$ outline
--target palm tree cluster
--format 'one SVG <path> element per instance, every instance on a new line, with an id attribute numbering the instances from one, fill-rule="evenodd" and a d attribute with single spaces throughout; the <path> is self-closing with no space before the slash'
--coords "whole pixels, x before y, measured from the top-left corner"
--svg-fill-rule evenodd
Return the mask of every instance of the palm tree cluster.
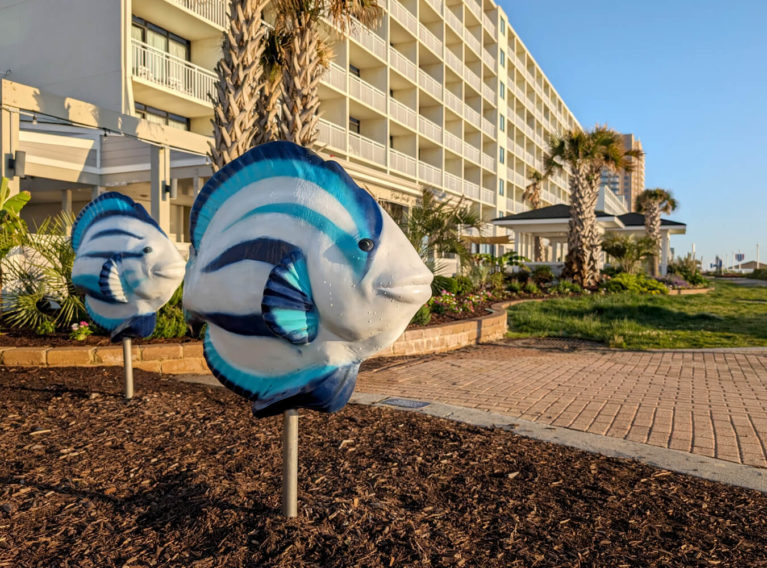
<path id="1" fill-rule="evenodd" d="M 278 139 L 288 140 L 309 147 L 316 141 L 319 117 L 319 80 L 332 60 L 332 46 L 330 40 L 321 30 L 321 23 L 324 18 L 344 33 L 356 26 L 374 26 L 380 21 L 383 11 L 375 0 L 230 0 L 230 24 L 223 42 L 223 56 L 216 68 L 218 78 L 214 96 L 214 137 L 210 153 L 214 168 L 218 169 L 255 145 Z"/>
<path id="2" fill-rule="evenodd" d="M 631 158 L 642 156 L 642 151 L 624 148 L 621 135 L 605 126 L 598 126 L 589 132 L 573 129 L 550 139 L 548 155 L 544 158 L 545 178 L 557 171 L 566 169 L 570 175 L 571 215 L 568 234 L 568 251 L 563 272 L 564 277 L 571 278 L 585 289 L 597 286 L 601 265 L 601 236 L 597 223 L 595 210 L 599 192 L 600 173 L 603 169 L 631 171 L 633 164 Z"/>

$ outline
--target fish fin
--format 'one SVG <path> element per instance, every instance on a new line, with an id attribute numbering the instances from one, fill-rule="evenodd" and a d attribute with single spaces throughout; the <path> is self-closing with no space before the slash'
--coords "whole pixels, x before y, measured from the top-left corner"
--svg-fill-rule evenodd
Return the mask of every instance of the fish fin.
<path id="1" fill-rule="evenodd" d="M 107 260 L 103 265 L 99 277 L 99 287 L 103 295 L 107 298 L 115 302 L 126 303 L 128 302 L 120 275 L 120 271 L 122 260 L 120 255 L 115 255 Z"/>
<path id="2" fill-rule="evenodd" d="M 267 326 L 275 335 L 295 344 L 307 344 L 314 340 L 318 331 L 319 318 L 316 306 L 313 301 L 306 260 L 300 250 L 295 250 L 284 258 L 281 263 L 273 268 L 266 282 L 261 305 L 263 318 Z"/>
<path id="3" fill-rule="evenodd" d="M 278 393 L 263 400 L 253 400 L 252 405 L 252 411 L 255 417 L 260 418 L 276 415 L 281 413 L 288 409 L 303 408 L 329 413 L 336 412 L 346 405 L 354 389 L 360 364 L 354 363 L 336 368 L 320 378 L 309 383 L 306 386 Z"/>
<path id="4" fill-rule="evenodd" d="M 111 332 L 110 339 L 113 342 L 118 342 L 125 338 L 139 337 L 144 338 L 149 337 L 154 331 L 156 324 L 156 313 L 150 313 L 133 317 L 125 321 Z"/>

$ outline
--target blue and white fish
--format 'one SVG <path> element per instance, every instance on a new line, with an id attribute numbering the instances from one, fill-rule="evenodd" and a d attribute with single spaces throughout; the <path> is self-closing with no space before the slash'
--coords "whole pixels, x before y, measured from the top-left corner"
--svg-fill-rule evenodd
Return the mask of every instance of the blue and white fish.
<path id="1" fill-rule="evenodd" d="M 253 413 L 261 417 L 300 407 L 330 412 L 343 408 L 352 393 L 361 361 L 395 341 L 420 306 L 429 298 L 432 275 L 394 221 L 336 162 L 324 161 L 315 153 L 289 142 L 273 142 L 252 149 L 217 172 L 201 190 L 192 208 L 190 221 L 192 247 L 184 287 L 184 308 L 191 317 L 208 322 L 203 351 L 212 373 L 229 388 L 253 401 Z"/>
<path id="2" fill-rule="evenodd" d="M 156 313 L 171 297 L 183 280 L 185 261 L 174 244 L 142 206 L 127 196 L 114 192 L 102 195 L 88 204 L 80 213 L 72 229 L 71 242 L 76 255 L 72 273 L 73 284 L 84 290 L 87 311 L 95 322 L 111 332 L 112 341 L 117 341 L 124 337 L 147 337 L 153 332 L 156 322 Z"/>

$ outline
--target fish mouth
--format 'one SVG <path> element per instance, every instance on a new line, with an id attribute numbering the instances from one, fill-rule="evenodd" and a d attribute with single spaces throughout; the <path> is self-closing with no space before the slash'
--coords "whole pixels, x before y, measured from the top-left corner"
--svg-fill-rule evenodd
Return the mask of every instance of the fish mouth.
<path id="1" fill-rule="evenodd" d="M 153 275 L 162 278 L 173 279 L 177 279 L 184 276 L 186 267 L 185 263 L 176 264 L 160 267 L 156 267 L 152 272 Z"/>
<path id="2" fill-rule="evenodd" d="M 378 294 L 392 299 L 399 302 L 413 304 L 422 304 L 427 301 L 431 294 L 431 276 L 428 278 L 421 277 L 404 282 L 386 283 L 377 286 L 376 290 Z"/>

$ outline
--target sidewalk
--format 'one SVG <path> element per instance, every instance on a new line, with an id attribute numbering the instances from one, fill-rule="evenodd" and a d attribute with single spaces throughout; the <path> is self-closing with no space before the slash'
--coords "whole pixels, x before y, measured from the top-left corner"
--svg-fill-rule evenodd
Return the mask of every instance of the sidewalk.
<path id="1" fill-rule="evenodd" d="M 554 340 L 521 340 L 474 347 L 447 354 L 378 363 L 362 369 L 358 381 L 356 392 L 395 396 L 485 410 L 535 422 L 667 448 L 752 466 L 767 467 L 767 350 L 723 351 L 664 351 L 644 352 L 614 351 L 583 343 Z"/>

